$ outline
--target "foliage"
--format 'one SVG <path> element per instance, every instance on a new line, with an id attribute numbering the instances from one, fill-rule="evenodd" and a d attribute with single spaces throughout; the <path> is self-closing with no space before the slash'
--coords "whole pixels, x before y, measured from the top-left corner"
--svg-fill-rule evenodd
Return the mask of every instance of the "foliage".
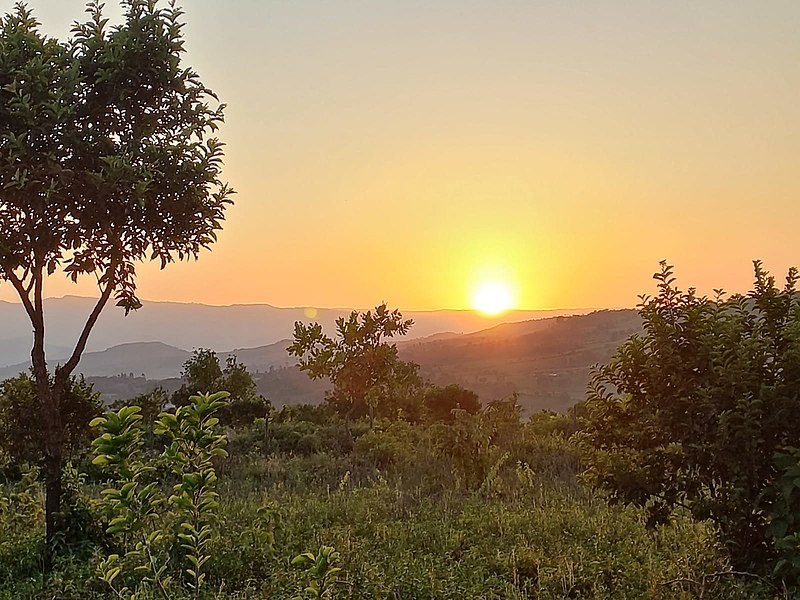
<path id="1" fill-rule="evenodd" d="M 416 423 L 420 422 L 426 417 L 423 402 L 428 385 L 419 374 L 419 366 L 414 363 L 398 360 L 394 360 L 391 368 L 391 372 L 377 382 L 367 393 L 367 405 L 375 416 L 395 420 L 404 420 Z"/>
<path id="2" fill-rule="evenodd" d="M 513 398 L 475 415 L 459 412 L 455 423 L 416 424 L 378 419 L 371 431 L 365 423 L 354 424 L 355 448 L 346 452 L 321 450 L 308 456 L 271 450 L 264 455 L 230 444 L 230 457 L 220 457 L 217 465 L 219 502 L 215 527 L 225 535 L 213 535 L 205 553 L 214 557 L 204 564 L 205 584 L 200 597 L 234 600 L 293 597 L 315 579 L 289 563 L 309 547 L 333 546 L 343 551 L 335 566 L 347 573 L 346 581 L 337 582 L 334 597 L 355 599 L 566 598 L 774 598 L 776 591 L 757 580 L 732 574 L 712 527 L 680 512 L 672 523 L 648 530 L 645 510 L 611 505 L 575 484 L 576 456 L 560 427 L 551 427 L 553 415 L 527 423 L 512 420 L 518 412 Z M 6 542 L 15 552 L 0 556 L 0 598 L 76 598 L 96 600 L 110 596 L 108 585 L 92 577 L 91 563 L 82 557 L 64 557 L 47 577 L 37 573 L 40 533 L 26 523 L 42 518 L 39 507 L 21 524 L 0 532 L 0 549 Z M 179 584 L 186 581 L 174 507 L 166 502 L 177 475 L 163 469 L 167 461 L 158 459 L 147 482 L 157 481 L 162 504 L 152 524 L 165 533 L 155 546 L 158 564 L 167 564 L 169 598 L 183 598 L 194 592 Z M 118 590 L 127 585 L 142 600 L 164 596 L 127 562 L 116 533 L 96 551 L 118 554 L 121 571 L 113 581 Z M 478 472 L 468 487 L 458 465 L 464 450 L 488 440 L 487 452 L 463 468 Z M 291 421 L 288 410 L 280 426 L 301 428 L 314 437 L 334 422 Z M 462 439 L 462 451 L 436 442 L 442 437 Z M 372 461 L 376 448 L 385 449 L 386 462 Z M 39 488 L 34 477 L 30 493 L 35 502 Z M 90 481 L 82 483 L 88 494 L 94 490 Z M 297 415 L 315 415 L 313 411 L 297 410 Z M 122 488 L 119 480 L 106 487 Z"/>
<path id="3" fill-rule="evenodd" d="M 778 478 L 765 490 L 764 499 L 768 509 L 770 523 L 769 534 L 772 538 L 778 555 L 773 574 L 779 577 L 796 593 L 800 588 L 800 448 L 789 447 L 775 454 L 775 462 L 779 470 Z"/>
<path id="4" fill-rule="evenodd" d="M 334 338 L 325 335 L 319 322 L 306 325 L 299 321 L 295 323 L 294 340 L 287 350 L 290 355 L 298 358 L 298 366 L 312 378 L 328 377 L 335 388 L 327 399 L 347 420 L 367 415 L 374 416 L 376 406 L 381 403 L 380 387 L 389 385 L 398 373 L 408 378 L 407 365 L 399 360 L 396 347 L 383 339 L 406 334 L 413 324 L 413 320 L 404 320 L 399 310 L 389 311 L 385 303 L 361 314 L 354 310 L 347 319 L 341 317 L 336 320 L 336 333 Z"/>
<path id="5" fill-rule="evenodd" d="M 366 477 L 356 459 L 344 462 L 324 454 L 314 457 L 271 457 L 244 461 L 222 481 L 223 516 L 229 511 L 245 523 L 256 522 L 256 509 L 266 496 L 277 506 L 284 524 L 278 546 L 289 557 L 304 551 L 310 543 L 330 545 L 342 550 L 340 565 L 348 575 L 335 592 L 337 598 L 366 599 L 416 598 L 421 600 L 475 598 L 590 598 L 594 599 L 685 598 L 773 598 L 772 589 L 733 576 L 711 579 L 703 586 L 703 574 L 726 571 L 726 560 L 710 526 L 681 515 L 671 524 L 647 530 L 644 511 L 629 507 L 613 506 L 584 492 L 574 481 L 561 481 L 544 472 L 516 477 L 517 466 L 509 460 L 502 467 L 501 479 L 511 475 L 505 494 L 488 496 L 448 487 L 430 495 L 423 478 L 409 479 L 409 471 L 373 473 Z M 228 590 L 249 586 L 238 598 L 287 598 L 308 581 L 282 569 L 274 569 L 270 576 L 253 581 L 250 564 L 242 564 L 240 573 L 232 566 L 215 579 Z M 559 462 L 563 447 L 550 446 L 552 456 L 520 456 L 531 463 Z M 237 539 L 228 539 L 225 547 L 229 553 L 243 547 Z M 425 454 L 409 456 L 409 463 L 421 459 Z M 541 449 L 550 444 L 541 439 Z"/>
<path id="6" fill-rule="evenodd" d="M 103 507 L 109 516 L 107 533 L 113 536 L 121 552 L 109 554 L 99 565 L 101 578 L 119 598 L 132 598 L 140 585 L 146 590 L 151 584 L 165 599 L 170 597 L 168 590 L 172 577 L 169 567 L 170 548 L 180 548 L 188 586 L 198 598 L 206 578 L 205 566 L 210 557 L 209 548 L 214 539 L 214 518 L 219 506 L 216 485 L 217 478 L 213 462 L 216 457 L 225 456 L 225 437 L 219 433 L 219 421 L 214 415 L 225 403 L 226 392 L 192 397 L 190 404 L 176 409 L 174 413 L 161 413 L 155 432 L 170 441 L 159 463 L 146 458 L 144 451 L 141 409 L 137 406 L 125 407 L 91 422 L 102 434 L 92 443 L 96 453 L 95 463 L 107 468 L 113 477 L 112 485 L 103 490 Z M 156 464 L 168 464 L 179 480 L 168 499 L 160 489 Z M 163 511 L 170 508 L 172 513 L 165 518 Z"/>
<path id="7" fill-rule="evenodd" d="M 126 401 L 117 401 L 111 404 L 111 409 L 118 410 L 126 406 L 138 406 L 141 410 L 140 414 L 142 418 L 141 423 L 144 429 L 145 448 L 151 450 L 155 449 L 156 445 L 155 427 L 159 416 L 166 408 L 169 398 L 165 390 L 162 386 L 158 386 L 149 392 L 137 396 Z"/>
<path id="8" fill-rule="evenodd" d="M 303 422 L 310 422 L 318 425 L 322 425 L 332 422 L 335 413 L 331 410 L 331 406 L 325 403 L 317 405 L 307 404 L 285 405 L 276 412 L 273 419 L 274 423 Z"/>
<path id="9" fill-rule="evenodd" d="M 292 561 L 292 565 L 305 567 L 305 572 L 310 581 L 303 591 L 308 598 L 317 599 L 328 599 L 332 598 L 338 574 L 342 569 L 334 565 L 340 560 L 340 554 L 331 546 L 321 546 L 316 555 L 310 552 L 297 555 Z M 302 600 L 302 596 L 298 595 L 294 600 Z"/>
<path id="10" fill-rule="evenodd" d="M 213 414 L 225 406 L 228 392 L 219 392 L 209 395 L 193 396 L 189 405 L 178 408 L 174 414 L 164 412 L 159 421 L 156 433 L 166 436 L 171 442 L 164 455 L 180 480 L 174 487 L 174 492 L 169 499 L 170 505 L 176 508 L 179 516 L 178 535 L 188 565 L 184 571 L 189 577 L 189 586 L 198 598 L 206 576 L 203 568 L 210 557 L 208 550 L 214 533 L 214 516 L 219 507 L 218 496 L 216 489 L 217 476 L 212 462 L 215 458 L 228 455 L 224 449 L 227 439 L 218 432 L 219 421 Z"/>
<path id="11" fill-rule="evenodd" d="M 648 507 L 652 523 L 663 521 L 675 507 L 686 507 L 697 519 L 711 519 L 717 526 L 736 567 L 766 571 L 774 552 L 767 529 L 768 525 L 762 494 L 779 474 L 773 456 L 787 446 L 800 444 L 800 411 L 796 400 L 800 383 L 800 307 L 795 287 L 798 272 L 791 268 L 782 289 L 756 261 L 754 289 L 745 296 L 737 295 L 725 300 L 721 289 L 713 300 L 698 296 L 693 289 L 684 292 L 675 287 L 672 267 L 664 263 L 656 276 L 659 292 L 654 298 L 643 297 L 640 310 L 645 330 L 622 346 L 609 364 L 598 369 L 593 376 L 579 440 L 585 451 L 586 479 L 608 491 L 614 499 Z"/>
<path id="12" fill-rule="evenodd" d="M 37 396 L 35 381 L 27 373 L 21 373 L 16 377 L 6 380 L 0 384 L 0 446 L 11 462 L 16 464 L 27 463 L 40 465 L 43 460 L 44 434 L 42 430 L 42 408 Z M 103 405 L 99 393 L 94 392 L 92 386 L 82 376 L 70 378 L 68 389 L 61 403 L 64 433 L 63 441 L 64 455 L 69 460 L 79 458 L 81 453 L 88 448 L 92 438 L 92 433 L 89 422 L 103 411 Z"/>
<path id="13" fill-rule="evenodd" d="M 453 413 L 454 409 L 461 409 L 470 414 L 475 414 L 480 410 L 481 404 L 476 393 L 456 384 L 450 384 L 444 387 L 434 386 L 425 394 L 424 401 L 428 418 L 433 421 L 445 421 L 452 422 L 455 418 Z"/>
<path id="14" fill-rule="evenodd" d="M 154 584 L 165 598 L 169 597 L 166 590 L 171 577 L 166 573 L 167 565 L 160 561 L 158 555 L 158 546 L 165 536 L 164 532 L 157 524 L 165 501 L 153 476 L 154 467 L 150 465 L 143 454 L 143 437 L 141 409 L 136 406 L 130 406 L 97 418 L 91 424 L 101 432 L 92 444 L 96 455 L 93 463 L 106 468 L 112 477 L 112 485 L 103 490 L 103 508 L 110 518 L 106 532 L 114 537 L 122 555 L 115 553 L 109 555 L 98 565 L 101 578 L 120 599 L 130 599 L 135 595 L 129 586 L 117 582 L 118 578 L 123 579 L 126 572 L 135 572 L 143 585 Z"/>
<path id="15" fill-rule="evenodd" d="M 87 476 L 71 463 L 67 463 L 63 470 L 63 487 L 62 508 L 58 516 L 60 523 L 58 531 L 50 543 L 54 546 L 55 553 L 63 556 L 86 557 L 90 556 L 96 546 L 101 545 L 106 541 L 104 529 L 99 521 L 95 501 L 87 492 Z"/>
<path id="16" fill-rule="evenodd" d="M 40 537 L 38 533 L 42 516 L 42 506 L 38 487 L 39 472 L 37 468 L 23 470 L 21 479 L 7 489 L 0 488 L 0 585 L 6 584 L 37 570 L 40 562 Z"/>
<path id="17" fill-rule="evenodd" d="M 224 424 L 236 427 L 240 427 L 252 424 L 257 418 L 264 418 L 271 413 L 271 403 L 258 393 L 256 383 L 244 364 L 240 362 L 232 355 L 227 358 L 225 366 L 221 366 L 216 352 L 202 348 L 193 351 L 192 356 L 183 366 L 182 375 L 185 382 L 172 396 L 172 403 L 178 406 L 187 404 L 191 395 L 221 389 L 228 390 L 231 399 L 218 412 Z"/>
<path id="18" fill-rule="evenodd" d="M 231 190 L 219 179 L 222 159 L 221 144 L 208 136 L 223 121 L 222 107 L 212 108 L 213 93 L 202 84 L 194 71 L 179 64 L 184 47 L 180 9 L 142 0 L 128 0 L 123 24 L 109 29 L 100 3 L 89 3 L 90 21 L 73 25 L 71 38 L 63 43 L 40 34 L 36 18 L 21 4 L 3 18 L 1 33 L 4 51 L 0 60 L 0 158 L 0 179 L 4 192 L 0 203 L 3 277 L 16 281 L 15 271 L 39 281 L 44 268 L 49 275 L 62 265 L 72 279 L 84 274 L 97 274 L 101 285 L 114 288 L 119 304 L 129 310 L 141 306 L 135 295 L 135 261 L 157 257 L 163 266 L 177 258 L 192 257 L 215 240 Z"/>

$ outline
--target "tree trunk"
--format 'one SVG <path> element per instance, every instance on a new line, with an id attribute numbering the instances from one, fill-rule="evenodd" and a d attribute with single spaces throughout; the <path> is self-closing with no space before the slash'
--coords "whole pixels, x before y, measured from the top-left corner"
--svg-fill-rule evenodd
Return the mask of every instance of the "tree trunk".
<path id="1" fill-rule="evenodd" d="M 46 536 L 45 567 L 48 571 L 52 565 L 52 557 L 56 535 L 62 528 L 60 516 L 61 511 L 63 452 L 63 441 L 64 433 L 60 407 L 64 389 L 57 380 L 52 386 L 46 369 L 44 375 L 35 372 L 38 393 L 41 411 L 42 429 L 44 440 L 45 509 Z"/>
<path id="2" fill-rule="evenodd" d="M 45 506 L 47 552 L 48 556 L 52 553 L 54 542 L 56 535 L 61 529 L 62 525 L 60 517 L 61 509 L 62 483 L 61 479 L 62 473 L 62 455 L 60 443 L 52 442 L 48 439 L 45 457 L 45 489 L 46 493 Z"/>
<path id="3" fill-rule="evenodd" d="M 33 326 L 33 346 L 31 352 L 32 366 L 39 404 L 44 456 L 45 478 L 45 510 L 46 530 L 45 569 L 49 571 L 52 566 L 52 555 L 56 536 L 63 526 L 60 517 L 61 510 L 64 425 L 61 410 L 63 399 L 70 384 L 70 376 L 78 364 L 92 329 L 115 288 L 115 274 L 120 261 L 121 250 L 116 247 L 112 254 L 111 264 L 100 281 L 107 281 L 100 297 L 85 323 L 72 354 L 63 366 L 57 368 L 52 380 L 47 367 L 45 351 L 45 324 L 43 298 L 43 284 L 46 259 L 43 250 L 36 249 L 33 265 L 21 278 L 15 274 L 16 265 L 2 269 L 17 291 Z"/>

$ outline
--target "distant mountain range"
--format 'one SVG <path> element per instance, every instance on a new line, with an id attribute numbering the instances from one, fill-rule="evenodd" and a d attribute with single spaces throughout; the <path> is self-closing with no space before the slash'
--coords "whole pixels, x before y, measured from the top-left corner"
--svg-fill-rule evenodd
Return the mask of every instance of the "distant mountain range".
<path id="1" fill-rule="evenodd" d="M 563 411 L 584 397 L 591 367 L 609 360 L 618 346 L 631 335 L 641 330 L 641 319 L 635 310 L 618 310 L 503 324 L 471 334 L 442 333 L 397 343 L 401 358 L 419 363 L 422 376 L 439 385 L 457 383 L 477 392 L 484 403 L 516 393 L 527 412 L 543 409 Z M 159 342 L 120 344 L 102 352 L 84 354 L 80 369 L 108 401 L 128 399 L 151 390 L 159 384 L 171 392 L 182 384 L 179 375 L 183 363 L 191 356 L 189 351 Z M 254 374 L 259 390 L 277 406 L 307 402 L 320 403 L 330 385 L 325 381 L 312 381 L 296 367 L 286 352 L 289 338 L 272 344 L 251 348 L 244 348 L 218 354 L 223 362 L 229 354 L 235 354 Z M 24 364 L 0 371 L 0 378 L 12 376 L 28 366 Z"/>
<path id="2" fill-rule="evenodd" d="M 348 316 L 352 309 L 313 308 L 313 312 L 306 307 L 280 308 L 265 304 L 219 306 L 163 302 L 144 302 L 141 309 L 126 316 L 121 309 L 109 307 L 102 313 L 90 338 L 87 351 L 96 352 L 125 344 L 144 342 L 158 342 L 185 351 L 200 347 L 223 351 L 239 348 L 263 347 L 291 337 L 295 321 L 319 321 L 327 330 L 332 328 L 337 317 Z M 95 300 L 90 298 L 68 296 L 45 301 L 48 358 L 53 365 L 67 356 Z M 498 318 L 487 317 L 473 311 L 459 310 L 404 311 L 404 316 L 415 320 L 409 338 L 425 337 L 442 332 L 468 333 L 484 329 L 498 322 Z M 30 360 L 31 326 L 20 304 L 0 301 L 0 366 L 12 365 L 16 368 Z M 521 321 L 558 315 L 587 313 L 588 309 L 569 310 L 510 311 L 502 315 L 502 321 Z M 153 354 L 167 361 L 166 349 L 152 346 Z M 80 367 L 87 372 L 99 371 L 87 358 Z M 123 372 L 148 373 L 148 369 L 132 365 Z M 126 353 L 124 348 L 114 352 Z"/>
<path id="3" fill-rule="evenodd" d="M 160 342 L 134 342 L 115 346 L 100 352 L 88 352 L 84 354 L 77 371 L 89 377 L 108 377 L 120 375 L 150 379 L 161 379 L 179 377 L 183 365 L 191 356 L 192 352 Z M 293 365 L 294 361 L 287 355 L 286 348 L 291 342 L 288 338 L 275 343 L 262 347 L 237 349 L 217 354 L 223 364 L 229 355 L 234 355 L 254 373 Z M 29 368 L 29 361 L 0 369 L 0 380 L 5 379 Z"/>

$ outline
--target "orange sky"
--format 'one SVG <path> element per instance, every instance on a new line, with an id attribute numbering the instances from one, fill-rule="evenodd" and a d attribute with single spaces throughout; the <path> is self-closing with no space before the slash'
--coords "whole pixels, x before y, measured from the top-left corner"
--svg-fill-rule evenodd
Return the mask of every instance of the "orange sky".
<path id="1" fill-rule="evenodd" d="M 505 279 L 512 285 L 519 308 L 633 306 L 639 293 L 653 291 L 651 276 L 663 257 L 675 264 L 683 286 L 746 290 L 752 278 L 750 260 L 760 258 L 779 275 L 798 260 L 797 223 L 800 216 L 800 5 L 797 1 L 664 3 L 488 0 L 303 2 L 199 0 L 187 4 L 187 61 L 229 106 L 222 138 L 228 143 L 226 175 L 238 192 L 217 246 L 195 263 L 140 269 L 139 288 L 143 299 L 196 302 L 367 307 L 383 300 L 404 309 L 467 308 L 474 287 L 483 279 Z M 64 37 L 70 21 L 82 16 L 82 1 L 30 0 L 47 33 Z M 72 285 L 59 276 L 47 286 L 48 295 L 93 294 L 92 286 Z M 13 299 L 13 290 L 0 285 L 0 298 Z"/>

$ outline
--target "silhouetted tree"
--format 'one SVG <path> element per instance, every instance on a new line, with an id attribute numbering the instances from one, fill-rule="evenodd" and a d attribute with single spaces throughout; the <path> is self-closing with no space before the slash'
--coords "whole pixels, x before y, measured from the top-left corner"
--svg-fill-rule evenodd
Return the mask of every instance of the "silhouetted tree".
<path id="1" fill-rule="evenodd" d="M 327 377 L 335 388 L 326 398 L 349 423 L 350 418 L 368 415 L 374 417 L 376 404 L 380 402 L 380 395 L 375 393 L 378 387 L 389 383 L 397 371 L 404 368 L 399 360 L 396 345 L 387 343 L 383 339 L 406 334 L 413 324 L 413 320 L 404 320 L 399 310 L 389 311 L 385 303 L 363 313 L 354 310 L 347 319 L 341 317 L 336 320 L 335 339 L 325 335 L 319 323 L 305 324 L 296 321 L 293 343 L 287 348 L 289 355 L 299 357 L 298 366 L 313 379 Z"/>
<path id="2" fill-rule="evenodd" d="M 39 400 L 45 459 L 47 539 L 52 542 L 61 501 L 61 472 L 65 426 L 64 399 L 94 324 L 111 297 L 127 312 L 141 307 L 135 287 L 136 261 L 157 259 L 163 267 L 174 260 L 195 257 L 215 241 L 231 191 L 220 179 L 222 144 L 209 136 L 223 119 L 222 108 L 208 105 L 215 97 L 192 70 L 180 65 L 183 48 L 181 11 L 173 5 L 161 9 L 155 1 L 125 0 L 123 24 L 109 28 L 98 1 L 88 4 L 89 22 L 74 24 L 71 37 L 63 43 L 39 33 L 38 22 L 22 3 L 3 17 L 0 27 L 0 255 L 0 278 L 11 283 L 18 294 L 33 328 L 32 366 Z M 87 275 L 98 282 L 99 299 L 91 311 L 67 360 L 49 372 L 45 352 L 44 280 L 60 269 L 74 280 Z"/>
<path id="3" fill-rule="evenodd" d="M 368 402 L 375 406 L 376 415 L 393 420 L 399 419 L 414 423 L 420 423 L 423 419 L 425 410 L 424 405 L 424 399 L 426 392 L 430 385 L 419 374 L 419 367 L 416 363 L 397 360 L 392 365 L 391 369 L 379 383 L 371 389 L 368 395 Z"/>
<path id="4" fill-rule="evenodd" d="M 223 368 L 216 353 L 208 349 L 197 349 L 183 366 L 182 373 L 185 382 L 172 396 L 173 405 L 186 405 L 190 396 L 202 393 L 212 393 L 218 391 L 227 391 L 230 395 L 227 400 L 227 405 L 219 411 L 220 419 L 227 425 L 237 427 L 251 425 L 256 418 L 267 418 L 272 408 L 268 400 L 258 393 L 257 386 L 246 365 L 240 362 L 232 355 L 228 356 L 225 367 Z"/>
<path id="5" fill-rule="evenodd" d="M 481 405 L 478 395 L 474 392 L 456 384 L 450 384 L 444 387 L 434 386 L 425 394 L 424 403 L 428 418 L 432 421 L 452 422 L 455 418 L 452 411 L 457 408 L 463 410 L 470 414 L 475 414 L 480 411 Z"/>
<path id="6" fill-rule="evenodd" d="M 721 289 L 712 300 L 675 287 L 672 267 L 664 263 L 657 274 L 658 292 L 654 298 L 643 296 L 639 309 L 644 322 L 643 334 L 632 336 L 618 351 L 611 362 L 595 371 L 582 412 L 582 430 L 576 438 L 584 446 L 585 476 L 620 501 L 647 506 L 653 524 L 665 520 L 676 506 L 689 510 L 696 518 L 714 520 L 736 566 L 764 572 L 774 551 L 769 528 L 769 505 L 764 494 L 776 480 L 781 467 L 775 461 L 776 453 L 800 444 L 800 304 L 795 286 L 798 278 L 796 269 L 790 269 L 783 289 L 756 261 L 754 290 L 725 300 Z M 781 536 L 800 533 L 795 529 L 776 532 Z M 795 570 L 800 562 L 800 554 L 794 554 Z"/>

